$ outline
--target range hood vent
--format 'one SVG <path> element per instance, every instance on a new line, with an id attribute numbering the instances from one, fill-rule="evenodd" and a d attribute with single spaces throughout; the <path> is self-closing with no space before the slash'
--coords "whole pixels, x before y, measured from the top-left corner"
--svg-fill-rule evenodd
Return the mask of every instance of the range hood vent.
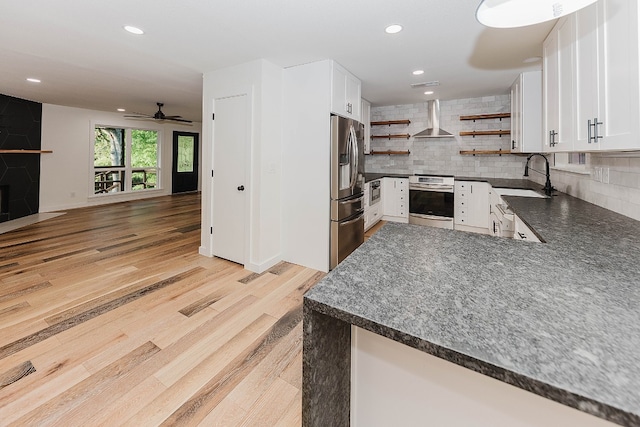
<path id="1" fill-rule="evenodd" d="M 432 100 L 427 103 L 428 111 L 428 128 L 414 135 L 414 138 L 433 138 L 454 137 L 454 135 L 444 130 L 439 127 L 440 115 L 440 111 L 439 100 Z"/>

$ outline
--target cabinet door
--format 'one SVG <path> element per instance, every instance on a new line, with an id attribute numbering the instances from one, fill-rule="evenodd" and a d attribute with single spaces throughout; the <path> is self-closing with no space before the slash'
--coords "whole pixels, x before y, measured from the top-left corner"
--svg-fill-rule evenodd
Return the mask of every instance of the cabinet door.
<path id="1" fill-rule="evenodd" d="M 385 178 L 382 180 L 383 198 L 383 212 L 384 216 L 398 216 L 397 209 L 397 200 L 396 191 L 397 183 L 396 179 L 392 178 Z"/>
<path id="2" fill-rule="evenodd" d="M 522 152 L 521 137 L 522 139 L 521 118 L 521 113 L 522 109 L 520 92 L 521 90 L 521 86 L 522 74 L 515 81 L 511 87 L 511 150 L 517 152 Z"/>
<path id="3" fill-rule="evenodd" d="M 489 220 L 489 192 L 490 186 L 488 183 L 480 182 L 470 182 L 469 185 L 468 198 L 469 202 L 468 217 L 467 225 L 477 227 L 485 228 Z"/>
<path id="4" fill-rule="evenodd" d="M 558 131 L 558 89 L 559 85 L 558 62 L 558 40 L 556 28 L 554 28 L 545 40 L 543 44 L 543 103 L 544 107 L 543 122 L 543 126 L 544 132 L 543 136 L 545 151 L 551 151 L 553 147 L 552 142 L 553 135 Z"/>
<path id="5" fill-rule="evenodd" d="M 573 16 L 560 21 L 558 29 L 558 133 L 555 140 L 556 144 L 552 147 L 553 151 L 569 151 L 573 150 L 574 127 L 573 104 L 574 104 L 573 89 L 573 76 L 574 66 L 573 41 L 574 37 L 573 30 Z"/>
<path id="6" fill-rule="evenodd" d="M 574 150 L 580 151 L 596 150 L 599 142 L 591 138 L 594 127 L 589 125 L 597 115 L 598 95 L 597 71 L 598 67 L 597 39 L 598 33 L 598 18 L 597 3 L 578 11 L 575 15 L 575 73 L 574 77 L 576 98 L 575 103 L 575 137 Z"/>
<path id="7" fill-rule="evenodd" d="M 347 80 L 347 71 L 336 63 L 334 63 L 332 73 L 332 86 L 331 107 L 331 111 L 336 114 L 340 115 L 344 117 L 349 117 L 346 104 L 347 94 L 347 88 L 346 84 Z"/>
<path id="8" fill-rule="evenodd" d="M 598 9 L 598 53 L 599 57 L 598 80 L 598 99 L 599 103 L 597 117 L 602 124 L 598 125 L 597 132 L 601 137 L 600 146 L 601 150 L 636 148 L 640 147 L 638 126 L 639 108 L 639 78 L 638 61 L 639 51 L 638 28 L 638 0 L 601 0 L 596 5 Z"/>
<path id="9" fill-rule="evenodd" d="M 363 122 L 361 112 L 361 81 L 351 74 L 347 72 L 346 79 L 346 107 L 351 118 L 352 118 L 362 123 Z"/>
<path id="10" fill-rule="evenodd" d="M 364 126 L 364 154 L 370 154 L 371 131 L 371 127 L 370 122 L 371 122 L 370 115 L 371 104 L 363 98 L 361 104 L 361 112 L 360 110 L 362 120 L 361 121 Z"/>

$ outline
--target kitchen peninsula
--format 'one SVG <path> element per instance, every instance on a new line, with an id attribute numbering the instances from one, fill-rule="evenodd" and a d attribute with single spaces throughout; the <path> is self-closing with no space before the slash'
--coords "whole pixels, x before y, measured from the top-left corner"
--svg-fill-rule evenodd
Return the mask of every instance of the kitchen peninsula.
<path id="1" fill-rule="evenodd" d="M 548 243 L 531 243 L 477 234 L 405 224 L 387 224 L 308 293 L 304 303 L 303 426 L 350 425 L 352 325 L 466 368 L 570 407 L 625 426 L 640 426 L 640 222 L 628 218 L 570 196 L 560 193 L 549 199 L 504 197 L 511 206 Z"/>

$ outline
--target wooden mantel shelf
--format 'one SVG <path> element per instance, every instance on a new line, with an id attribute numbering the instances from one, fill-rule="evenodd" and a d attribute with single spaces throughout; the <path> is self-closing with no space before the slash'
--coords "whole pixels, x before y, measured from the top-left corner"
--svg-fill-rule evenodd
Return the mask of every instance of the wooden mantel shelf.
<path id="1" fill-rule="evenodd" d="M 49 153 L 53 153 L 53 151 L 51 150 L 42 150 L 22 149 L 0 149 L 0 154 L 36 154 Z"/>
<path id="2" fill-rule="evenodd" d="M 389 134 L 387 135 L 372 135 L 371 138 L 374 139 L 385 139 L 400 138 L 404 138 L 409 139 L 411 135 L 407 134 Z"/>
<path id="3" fill-rule="evenodd" d="M 371 150 L 370 153 L 372 155 L 409 155 L 411 151 L 407 150 L 396 151 L 392 150 L 382 151 L 377 151 Z"/>
<path id="4" fill-rule="evenodd" d="M 393 120 L 389 121 L 374 121 L 370 123 L 371 126 L 396 125 L 408 125 L 410 124 L 410 120 Z"/>
<path id="5" fill-rule="evenodd" d="M 511 133 L 511 131 L 507 129 L 508 130 L 498 130 L 476 131 L 462 131 L 458 134 L 461 136 L 470 136 L 491 135 L 497 135 L 501 136 L 503 135 L 507 135 Z"/>
<path id="6" fill-rule="evenodd" d="M 462 116 L 458 117 L 461 121 L 466 120 L 471 120 L 494 119 L 510 118 L 510 113 L 492 113 L 490 114 L 470 115 Z"/>

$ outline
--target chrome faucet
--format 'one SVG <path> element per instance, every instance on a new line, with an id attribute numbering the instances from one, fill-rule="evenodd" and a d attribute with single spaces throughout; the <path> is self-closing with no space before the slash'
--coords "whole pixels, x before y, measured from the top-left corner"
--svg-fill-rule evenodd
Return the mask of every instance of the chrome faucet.
<path id="1" fill-rule="evenodd" d="M 546 182 L 544 188 L 545 193 L 547 196 L 551 196 L 552 192 L 556 190 L 551 184 L 550 177 L 550 169 L 549 162 L 546 156 L 542 154 L 538 153 L 533 153 L 527 157 L 527 159 L 525 167 L 524 176 L 529 176 L 528 171 L 529 173 L 529 163 L 530 159 L 534 156 L 540 156 L 544 158 L 546 163 Z M 531 169 L 536 172 L 543 173 L 533 169 Z"/>

